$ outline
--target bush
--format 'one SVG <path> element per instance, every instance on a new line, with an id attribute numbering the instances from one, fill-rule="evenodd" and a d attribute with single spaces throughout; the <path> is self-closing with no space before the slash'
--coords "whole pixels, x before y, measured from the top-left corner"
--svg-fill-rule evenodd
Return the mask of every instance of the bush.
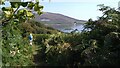
<path id="1" fill-rule="evenodd" d="M 36 45 L 40 45 L 44 44 L 46 38 L 47 39 L 51 36 L 48 34 L 34 34 L 33 36 L 34 40 L 33 40 Z"/>

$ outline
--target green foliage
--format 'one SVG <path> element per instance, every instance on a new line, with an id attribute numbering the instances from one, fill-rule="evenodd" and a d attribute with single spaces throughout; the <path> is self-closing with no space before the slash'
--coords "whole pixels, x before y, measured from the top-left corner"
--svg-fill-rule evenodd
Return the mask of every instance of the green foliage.
<path id="1" fill-rule="evenodd" d="M 50 27 L 44 26 L 46 25 L 39 23 L 41 22 L 29 21 L 25 23 L 21 23 L 20 26 L 20 28 L 24 35 L 28 32 L 31 32 L 35 34 L 54 34 L 58 32 L 58 30 L 56 30 Z"/>
<path id="2" fill-rule="evenodd" d="M 24 7 L 26 7 L 28 4 L 28 2 L 23 2 L 20 4 Z"/>
<path id="3" fill-rule="evenodd" d="M 21 31 L 21 23 L 25 22 L 34 17 L 33 13 L 31 12 L 32 11 L 25 8 L 20 10 L 20 8 L 19 10 L 20 6 L 26 7 L 27 6 L 32 2 L 10 2 L 11 6 L 9 7 L 3 7 L 2 10 L 3 13 L 2 18 L 0 22 L 0 24 L 3 26 L 1 27 L 0 28 L 2 28 L 2 65 L 5 66 L 16 66 L 14 67 L 21 66 L 27 66 L 34 65 L 34 61 L 33 63 L 35 51 L 37 50 L 37 46 L 33 44 L 33 46 L 31 46 L 30 47 L 29 42 L 27 38 L 23 38 L 22 34 L 25 33 Z M 38 8 L 40 5 L 38 5 L 40 3 L 32 3 L 35 5 L 37 4 Z M 40 9 L 36 11 L 41 12 L 41 9 L 43 8 L 39 8 Z M 36 6 L 31 6 L 34 8 Z"/>
<path id="4" fill-rule="evenodd" d="M 30 4 L 28 6 L 29 9 L 32 9 L 34 7 L 34 3 L 32 2 L 30 2 Z"/>
<path id="5" fill-rule="evenodd" d="M 32 10 L 36 11 L 39 14 L 43 13 L 41 11 L 43 7 L 39 5 L 39 2 L 34 3 L 32 2 L 24 2 L 26 3 L 14 2 L 16 3 L 11 3 L 12 6 L 7 8 L 8 7 L 3 7 L 2 9 L 3 13 L 1 19 L 2 17 L 0 24 L 2 24 L 2 40 L 0 37 L 0 44 L 2 44 L 2 49 L 3 53 L 2 56 L 3 66 L 22 66 L 33 65 L 33 64 L 41 66 L 47 65 L 52 66 L 64 66 L 70 68 L 71 66 L 73 67 L 78 66 L 76 67 L 85 66 L 96 66 L 100 67 L 104 65 L 119 65 L 120 61 L 120 34 L 120 12 L 119 12 L 113 8 L 108 7 L 110 6 L 99 5 L 100 9 L 99 10 L 103 12 L 103 16 L 99 17 L 98 20 L 93 21 L 92 19 L 89 19 L 87 23 L 84 25 L 85 29 L 80 33 L 75 33 L 67 34 L 59 32 L 49 27 L 45 27 L 45 26 L 37 22 L 31 21 L 27 21 L 30 19 L 34 17 L 34 16 L 31 11 Z M 29 46 L 29 42 L 27 38 L 28 32 L 32 32 L 34 37 L 34 42 L 33 46 Z M 29 8 L 29 10 L 25 9 L 26 8 L 19 10 L 20 5 L 21 6 Z M 34 45 L 38 45 L 38 47 L 36 46 Z M 36 50 L 38 51 L 36 54 Z"/>
<path id="6" fill-rule="evenodd" d="M 120 56 L 119 53 L 119 44 L 120 46 L 119 40 L 120 42 L 119 38 L 120 40 L 119 36 L 120 30 L 119 31 L 120 26 L 119 24 L 120 20 L 119 15 L 120 17 L 120 12 L 119 12 L 113 8 L 111 8 L 108 6 L 100 5 L 101 8 L 99 10 L 103 12 L 103 16 L 101 17 L 99 17 L 99 19 L 95 21 L 91 20 L 92 19 L 88 20 L 88 21 L 85 26 L 85 30 L 82 32 L 86 32 L 88 33 L 88 37 L 87 35 L 86 40 L 88 41 L 92 40 L 90 39 L 96 40 L 97 49 L 96 47 L 94 50 L 94 51 L 89 51 L 92 50 L 88 48 L 91 48 L 91 45 L 92 44 L 84 50 L 88 49 L 89 50 L 88 53 L 90 54 L 86 55 L 86 58 L 87 56 L 86 61 L 84 65 L 94 65 L 98 66 L 107 65 L 119 65 L 120 59 L 118 57 Z M 86 42 L 88 45 L 89 43 L 90 42 Z M 93 52 L 95 51 L 95 53 Z"/>
<path id="7" fill-rule="evenodd" d="M 70 43 L 73 47 L 77 45 L 81 44 L 81 35 L 78 33 L 74 34 L 66 34 L 63 38 L 65 41 L 66 42 Z"/>
<path id="8" fill-rule="evenodd" d="M 20 7 L 21 3 L 19 2 L 11 2 L 11 6 L 12 8 L 16 8 Z M 22 3 L 22 5 L 23 5 L 23 4 Z"/>
<path id="9" fill-rule="evenodd" d="M 4 0 L 0 0 L 0 5 L 3 4 L 4 4 Z"/>
<path id="10" fill-rule="evenodd" d="M 33 64 L 33 62 L 31 61 L 33 58 L 33 52 L 36 50 L 32 51 L 32 46 L 27 45 L 29 44 L 28 41 L 22 38 L 21 33 L 17 27 L 16 25 L 12 24 L 12 23 L 11 21 L 8 25 L 7 24 L 5 28 L 4 26 L 2 30 L 4 31 L 3 34 L 3 39 L 2 52 L 3 50 L 2 56 L 2 60 L 3 66 L 20 66 L 24 65 L 25 66 Z M 11 26 L 13 27 L 8 27 Z M 12 26 L 13 25 L 15 26 Z"/>
<path id="11" fill-rule="evenodd" d="M 74 36 L 76 38 L 75 35 L 67 35 L 62 33 L 58 33 L 56 34 L 50 34 L 52 35 L 48 34 L 40 34 L 34 35 L 35 39 L 34 43 L 35 42 L 38 42 L 35 44 L 39 45 L 40 49 L 38 53 L 40 54 L 38 54 L 39 58 L 39 61 L 36 62 L 40 62 L 37 64 L 41 66 L 44 65 L 45 65 L 52 66 L 50 65 L 55 66 L 67 66 L 82 65 L 80 64 L 84 62 L 84 60 L 82 60 L 81 53 L 84 49 L 85 47 L 80 44 L 78 46 L 77 44 L 71 45 L 74 43 L 72 42 L 71 43 L 72 38 L 74 40 Z M 76 36 L 77 36 L 81 35 L 79 34 L 77 35 Z M 78 41 L 75 42 L 75 40 L 74 42 L 75 43 L 78 42 Z M 71 39 L 71 40 L 67 40 L 67 39 Z M 77 58 L 74 58 L 75 57 Z"/>
<path id="12" fill-rule="evenodd" d="M 34 34 L 34 41 L 36 45 L 40 45 L 44 44 L 46 38 L 47 39 L 48 39 L 50 34 Z"/>
<path id="13" fill-rule="evenodd" d="M 49 35 L 41 35 L 40 39 L 41 40 L 37 39 L 39 37 L 36 37 L 37 41 L 36 42 L 40 45 L 39 60 L 39 64 L 37 64 L 43 66 L 41 65 L 64 66 L 68 67 L 72 66 L 75 67 L 75 66 L 79 67 L 83 66 L 96 66 L 100 67 L 104 65 L 119 65 L 120 61 L 119 56 L 120 58 L 120 29 L 119 31 L 120 25 L 120 12 L 119 12 L 113 8 L 107 7 L 109 6 L 100 5 L 100 11 L 104 12 L 102 17 L 99 17 L 99 19 L 94 21 L 91 19 L 90 18 L 86 24 L 85 23 L 85 28 L 81 33 L 65 34 L 54 34 L 47 36 Z M 44 42 L 40 42 L 43 38 Z"/>

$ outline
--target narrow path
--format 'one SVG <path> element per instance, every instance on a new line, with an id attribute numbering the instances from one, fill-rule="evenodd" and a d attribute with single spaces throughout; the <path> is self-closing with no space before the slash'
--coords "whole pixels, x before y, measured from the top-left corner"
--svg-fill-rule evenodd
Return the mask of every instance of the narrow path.
<path id="1" fill-rule="evenodd" d="M 34 62 L 36 66 L 46 66 L 46 62 L 45 64 L 46 59 L 45 56 L 46 56 L 45 52 L 45 48 L 40 49 L 38 48 L 34 56 Z M 39 47 L 39 46 L 38 45 L 38 47 Z"/>

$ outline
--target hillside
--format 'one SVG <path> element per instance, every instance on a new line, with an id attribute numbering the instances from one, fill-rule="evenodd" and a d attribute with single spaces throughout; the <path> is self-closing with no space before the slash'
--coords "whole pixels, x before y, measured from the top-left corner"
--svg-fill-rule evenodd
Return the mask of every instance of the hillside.
<path id="1" fill-rule="evenodd" d="M 45 25 L 38 22 L 33 21 L 29 21 L 26 23 L 22 23 L 20 24 L 20 28 L 24 35 L 25 34 L 28 32 L 31 32 L 35 34 L 53 34 L 59 32 L 59 31 L 50 27 L 45 26 Z M 22 28 L 21 29 L 21 27 L 22 27 Z"/>
<path id="2" fill-rule="evenodd" d="M 83 23 L 87 22 L 83 20 L 79 20 L 66 16 L 61 14 L 48 12 L 45 12 L 41 15 L 39 15 L 35 14 L 35 19 L 34 20 L 38 21 L 42 21 L 47 23 L 48 25 L 48 23 L 57 24 L 74 24 L 74 22 L 83 24 Z"/>
<path id="3" fill-rule="evenodd" d="M 74 26 L 74 23 L 78 24 L 76 25 L 81 25 L 85 23 L 87 21 L 83 20 L 80 20 L 69 17 L 61 14 L 48 12 L 45 12 L 41 15 L 35 14 L 35 16 L 34 20 L 42 23 L 48 26 L 50 26 L 56 29 L 60 30 L 63 29 L 61 30 L 68 29 L 72 29 L 70 28 Z"/>

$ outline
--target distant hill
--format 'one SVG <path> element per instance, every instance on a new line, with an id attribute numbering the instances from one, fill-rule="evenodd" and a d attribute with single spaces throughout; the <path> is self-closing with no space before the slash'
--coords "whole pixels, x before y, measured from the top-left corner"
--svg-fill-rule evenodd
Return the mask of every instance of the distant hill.
<path id="1" fill-rule="evenodd" d="M 48 24 L 69 24 L 73 25 L 74 23 L 74 22 L 82 24 L 86 22 L 87 21 L 75 19 L 61 14 L 48 12 L 45 12 L 41 15 L 35 14 L 35 19 L 33 20 L 37 21 L 41 21 L 44 22 Z"/>
<path id="2" fill-rule="evenodd" d="M 66 16 L 61 14 L 48 12 L 45 12 L 41 15 L 35 14 L 35 16 L 34 20 L 41 23 L 46 24 L 44 25 L 49 26 L 56 29 L 60 30 L 64 30 L 69 29 L 70 31 L 75 24 L 73 23 L 76 23 L 78 25 L 82 25 L 86 22 L 88 22 L 84 20 L 80 20 Z"/>

